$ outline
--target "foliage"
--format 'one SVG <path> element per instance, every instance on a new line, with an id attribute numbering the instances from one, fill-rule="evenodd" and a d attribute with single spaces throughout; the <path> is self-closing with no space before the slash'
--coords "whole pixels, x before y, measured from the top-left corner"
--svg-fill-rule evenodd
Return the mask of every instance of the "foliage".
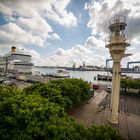
<path id="1" fill-rule="evenodd" d="M 122 79 L 121 82 L 121 88 L 126 92 L 131 92 L 131 89 L 135 89 L 133 90 L 138 91 L 137 94 L 140 95 L 140 80 L 138 79 Z"/>
<path id="2" fill-rule="evenodd" d="M 46 130 L 45 126 L 47 126 L 47 123 L 50 119 L 55 118 L 55 119 L 60 118 L 65 116 L 63 107 L 57 106 L 56 107 L 55 103 L 52 103 L 47 100 L 49 99 L 43 98 L 39 95 L 33 94 L 28 96 L 22 92 L 17 92 L 19 91 L 14 90 L 15 93 L 12 97 L 9 93 L 11 92 L 5 92 L 5 88 L 3 88 L 3 89 L 5 93 L 5 97 L 3 98 L 2 96 L 0 99 L 1 100 L 0 107 L 0 131 L 1 139 L 11 139 L 16 137 L 21 139 L 23 136 L 28 139 L 32 138 L 33 137 L 44 136 L 46 132 Z M 2 89 L 1 87 L 1 95 L 4 95 Z"/>
<path id="3" fill-rule="evenodd" d="M 63 107 L 67 106 L 66 105 L 66 100 L 61 94 L 60 90 L 58 89 L 56 89 L 49 85 L 44 83 L 39 83 L 35 84 L 31 85 L 33 86 L 28 87 L 23 90 L 27 95 L 30 94 L 34 94 L 32 93 L 37 94 L 38 94 L 45 98 L 46 98 L 51 102 L 53 102 L 62 106 Z"/>
<path id="4" fill-rule="evenodd" d="M 102 126 L 104 125 L 98 126 L 93 125 L 92 127 L 88 128 L 88 135 L 87 133 L 88 139 L 94 138 L 92 139 L 99 140 L 122 140 L 123 139 L 122 136 L 120 136 L 117 130 L 110 128 L 112 127 L 106 126 Z"/>
<path id="5" fill-rule="evenodd" d="M 82 102 L 83 101 L 88 100 L 90 98 L 90 94 L 91 95 L 89 91 L 90 91 L 90 87 L 88 83 L 80 79 L 66 79 L 64 80 L 59 80 L 51 81 L 51 84 L 55 84 L 56 85 L 52 87 L 55 88 L 56 88 L 60 90 L 61 91 L 61 95 L 63 95 L 63 97 L 69 98 L 72 103 L 72 106 L 76 105 Z"/>
<path id="6" fill-rule="evenodd" d="M 66 88 L 60 84 L 64 81 L 55 81 L 48 84 L 38 83 L 40 84 L 35 84 L 30 87 L 23 90 L 19 90 L 15 87 L 4 86 L 0 86 L 0 139 L 3 140 L 53 140 L 93 140 L 104 139 L 106 140 L 111 139 L 115 140 L 122 139 L 118 132 L 114 129 L 104 126 L 93 126 L 89 128 L 85 128 L 83 125 L 77 124 L 73 118 L 67 116 L 63 105 L 61 104 L 66 101 L 62 95 L 66 96 L 68 99 L 70 95 L 78 94 L 74 91 L 68 94 L 68 87 L 74 88 L 73 84 L 69 84 Z M 72 80 L 72 81 L 78 88 L 78 84 L 80 85 L 77 91 L 81 91 L 79 98 L 83 98 L 82 94 L 88 90 L 88 85 L 85 89 L 82 85 L 76 83 Z M 65 85 L 71 81 L 64 80 Z M 69 100 L 72 100 L 75 104 L 75 100 L 73 101 L 71 97 Z M 59 85 L 58 89 L 52 87 L 56 87 Z M 84 86 L 84 81 L 83 84 Z"/>
<path id="7" fill-rule="evenodd" d="M 70 109 L 74 106 L 82 102 L 83 101 L 88 100 L 90 98 L 91 94 L 89 91 L 90 91 L 90 87 L 88 83 L 82 80 L 78 79 L 66 79 L 62 80 L 55 80 L 48 83 L 47 84 L 43 83 L 35 84 L 29 87 L 24 89 L 25 93 L 28 94 L 32 94 L 33 92 L 39 94 L 44 97 L 49 99 L 49 101 L 54 102 L 59 104 L 65 108 L 65 110 L 69 110 Z"/>

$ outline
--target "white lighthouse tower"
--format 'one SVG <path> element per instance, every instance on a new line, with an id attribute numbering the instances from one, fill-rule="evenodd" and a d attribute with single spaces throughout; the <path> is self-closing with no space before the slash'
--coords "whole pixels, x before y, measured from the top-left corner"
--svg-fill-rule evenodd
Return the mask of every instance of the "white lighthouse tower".
<path id="1" fill-rule="evenodd" d="M 119 15 L 115 15 L 110 19 L 109 24 L 110 36 L 109 41 L 106 45 L 106 46 L 109 50 L 113 61 L 113 65 L 112 82 L 111 101 L 110 102 L 110 111 L 109 122 L 114 123 L 112 124 L 117 124 L 118 122 L 118 114 L 119 102 L 120 86 L 121 70 L 120 63 L 122 58 L 125 57 L 125 53 L 126 47 L 128 47 L 130 45 L 129 40 L 125 34 L 124 32 L 127 25 L 126 22 L 126 18 L 123 16 Z"/>

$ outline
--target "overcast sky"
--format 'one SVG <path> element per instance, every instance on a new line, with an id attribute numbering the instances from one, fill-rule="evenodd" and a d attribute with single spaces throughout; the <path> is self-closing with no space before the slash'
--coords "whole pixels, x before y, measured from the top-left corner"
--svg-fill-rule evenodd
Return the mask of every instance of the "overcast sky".
<path id="1" fill-rule="evenodd" d="M 109 33 L 108 26 L 108 22 L 111 17 L 116 14 L 120 14 L 126 16 L 127 22 L 127 27 L 126 32 L 131 38 L 131 46 L 127 48 L 127 53 L 132 53 L 133 55 L 127 58 L 123 59 L 122 64 L 126 66 L 127 61 L 136 61 L 140 60 L 140 4 L 139 0 L 73 0 L 0 0 L 0 55 L 8 52 L 11 46 L 16 46 L 19 50 L 24 49 L 24 51 L 32 55 L 33 62 L 37 65 L 50 65 L 67 66 L 71 66 L 75 62 L 77 66 L 82 64 L 82 61 L 85 61 L 86 65 L 95 65 L 99 66 L 104 65 L 105 67 L 105 60 L 110 57 L 109 50 L 105 46 L 105 39 L 107 39 Z"/>

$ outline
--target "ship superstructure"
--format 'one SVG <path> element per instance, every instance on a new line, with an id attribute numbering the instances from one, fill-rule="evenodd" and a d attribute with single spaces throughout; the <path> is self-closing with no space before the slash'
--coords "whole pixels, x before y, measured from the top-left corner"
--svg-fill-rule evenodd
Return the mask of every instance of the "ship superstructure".
<path id="1" fill-rule="evenodd" d="M 0 67 L 1 71 L 3 71 L 15 73 L 30 73 L 32 72 L 33 64 L 31 59 L 31 55 L 27 54 L 24 54 L 26 53 L 22 50 L 20 51 L 16 49 L 17 48 L 13 46 L 12 48 L 11 46 L 11 52 L 10 52 L 7 54 L 1 57 L 0 58 Z"/>

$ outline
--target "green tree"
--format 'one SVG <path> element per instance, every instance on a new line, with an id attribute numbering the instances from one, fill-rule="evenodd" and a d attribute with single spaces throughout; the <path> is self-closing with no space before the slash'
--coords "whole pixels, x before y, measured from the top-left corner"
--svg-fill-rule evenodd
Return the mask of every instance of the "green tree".
<path id="1" fill-rule="evenodd" d="M 108 126 L 102 126 L 104 125 L 98 126 L 93 125 L 92 127 L 88 128 L 87 137 L 89 140 L 93 140 L 91 139 L 96 140 L 123 140 L 124 139 L 120 134 L 119 136 L 119 132 L 115 129 L 112 128 Z"/>
<path id="2" fill-rule="evenodd" d="M 0 135 L 1 139 L 16 139 L 14 138 L 21 139 L 30 139 L 34 138 L 45 137 L 47 134 L 47 130 L 48 122 L 53 118 L 57 119 L 62 118 L 65 116 L 64 109 L 54 103 L 49 102 L 47 98 L 43 98 L 39 95 L 35 94 L 29 95 L 24 94 L 24 92 L 19 92 L 14 89 L 14 93 L 13 95 L 10 95 L 10 92 L 12 93 L 13 91 L 7 92 L 4 90 L 9 91 L 5 88 L 3 88 L 3 92 L 1 88 L 1 90 L 0 94 L 3 95 L 0 99 L 1 100 L 0 107 Z"/>
<path id="3" fill-rule="evenodd" d="M 73 106 L 77 105 L 83 101 L 84 101 L 88 100 L 91 96 L 91 93 L 89 92 L 90 90 L 90 85 L 86 82 L 80 79 L 67 79 L 63 80 L 59 80 L 51 81 L 51 84 L 56 84 L 54 85 L 56 86 L 52 87 L 60 90 L 62 95 L 65 97 L 69 98 L 72 103 L 72 107 Z"/>
<path id="4" fill-rule="evenodd" d="M 49 100 L 49 101 L 57 103 L 65 108 L 65 110 L 69 110 L 74 106 L 79 104 L 83 101 L 84 101 L 88 100 L 91 96 L 90 89 L 90 87 L 88 83 L 82 80 L 78 79 L 66 79 L 62 80 L 55 80 L 48 83 L 47 84 L 43 83 L 34 84 L 31 86 L 24 89 L 24 92 L 27 94 L 31 94 L 33 93 L 40 94 L 42 97 L 50 99 Z"/>
<path id="5" fill-rule="evenodd" d="M 53 100 L 53 97 L 60 95 L 58 98 L 62 96 L 61 94 L 61 90 L 52 89 L 52 87 L 57 85 L 55 81 L 53 84 L 51 83 L 48 85 L 42 83 L 40 84 L 35 84 L 30 87 L 23 90 L 19 90 L 14 87 L 4 86 L 0 86 L 0 139 L 3 140 L 84 140 L 98 140 L 102 139 L 109 140 L 107 139 L 117 140 L 121 140 L 123 139 L 116 130 L 109 127 L 103 126 L 98 126 L 100 127 L 93 126 L 89 128 L 86 128 L 82 125 L 76 123 L 74 119 L 68 116 L 65 111 L 64 106 L 62 106 L 60 102 L 55 103 L 56 99 Z M 66 93 L 66 97 L 68 97 L 74 93 L 77 95 L 74 90 L 70 95 L 67 93 L 68 87 L 62 86 L 61 84 L 60 89 L 63 89 L 64 93 Z M 68 84 L 72 89 L 73 85 Z M 64 101 L 68 102 L 65 99 Z"/>
<path id="6" fill-rule="evenodd" d="M 138 91 L 138 95 L 140 95 L 140 80 L 138 79 L 125 79 L 121 80 L 121 88 L 126 90 L 124 90 L 127 94 L 128 90 L 131 94 L 131 89 L 139 90 Z"/>
<path id="7" fill-rule="evenodd" d="M 61 91 L 60 90 L 53 87 L 52 85 L 44 83 L 38 83 L 36 84 L 31 85 L 33 86 L 28 87 L 23 90 L 27 95 L 30 94 L 34 94 L 32 93 L 36 94 L 40 94 L 42 97 L 46 98 L 51 102 L 57 103 L 58 104 L 64 107 L 66 106 L 66 102 L 67 103 L 65 98 L 61 95 Z"/>
<path id="8" fill-rule="evenodd" d="M 128 86 L 127 80 L 122 79 L 121 82 L 121 88 L 124 89 L 125 92 L 127 92 L 127 84 Z"/>

